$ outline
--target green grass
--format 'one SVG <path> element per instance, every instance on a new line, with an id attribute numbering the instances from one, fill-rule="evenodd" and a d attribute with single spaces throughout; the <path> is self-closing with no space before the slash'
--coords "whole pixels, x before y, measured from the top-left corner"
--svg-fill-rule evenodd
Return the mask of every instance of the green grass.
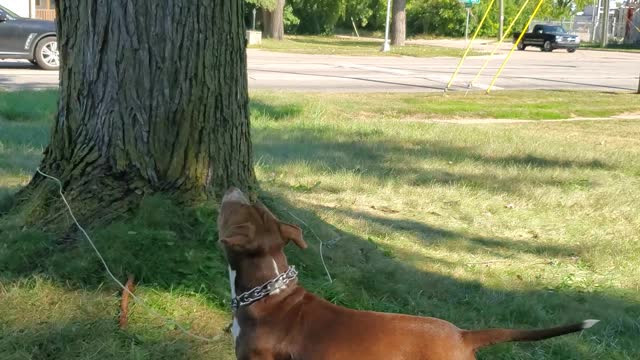
<path id="1" fill-rule="evenodd" d="M 49 90 L 47 91 L 39 91 L 37 96 L 33 96 L 33 91 L 24 91 L 6 92 L 0 91 L 0 119 L 10 120 L 32 121 L 52 118 L 55 114 L 58 94 L 56 90 Z"/>
<path id="2" fill-rule="evenodd" d="M 472 92 L 466 96 L 462 93 L 450 93 L 446 96 L 435 93 L 426 94 L 376 93 L 364 95 L 360 94 L 325 93 L 300 96 L 294 101 L 288 101 L 289 96 L 278 94 L 272 96 L 266 93 L 254 102 L 254 109 L 259 112 L 271 112 L 278 116 L 295 116 L 307 108 L 318 108 L 326 116 L 347 121 L 362 121 L 366 122 L 379 117 L 412 122 L 447 119 L 516 119 L 541 120 L 564 119 L 579 117 L 607 117 L 624 113 L 640 113 L 640 98 L 637 94 L 623 93 L 611 93 L 564 91 L 503 91 L 488 96 L 481 92 Z"/>
<path id="3" fill-rule="evenodd" d="M 0 92 L 0 214 L 11 205 L 11 199 L 9 195 L 20 187 L 25 185 L 39 160 L 49 137 L 49 128 L 44 125 L 46 120 L 52 120 L 55 114 L 57 99 L 57 91 L 32 91 Z"/>
<path id="4" fill-rule="evenodd" d="M 602 103 L 608 114 L 618 113 L 636 98 L 613 94 L 550 92 L 543 96 L 574 99 L 566 113 L 536 113 L 538 105 L 516 106 L 518 100 L 541 98 L 544 93 L 499 93 L 491 103 L 484 95 L 470 98 L 415 95 L 327 95 L 258 92 L 252 95 L 252 122 L 257 170 L 265 202 L 287 221 L 296 222 L 291 213 L 305 221 L 326 243 L 324 255 L 335 282 L 329 285 L 318 256 L 318 240 L 305 227 L 309 250 L 287 249 L 290 262 L 299 266 L 303 286 L 333 302 L 355 308 L 433 316 L 446 319 L 462 327 L 536 327 L 595 318 L 603 321 L 588 332 L 531 344 L 507 344 L 482 350 L 479 359 L 614 359 L 640 359 L 640 191 L 640 121 L 627 120 L 468 125 L 432 123 L 412 120 L 446 116 L 448 111 L 465 108 L 451 117 L 501 115 L 511 118 L 543 118 L 599 112 L 587 102 Z M 20 213 L 0 217 L 0 359 L 232 359 L 231 337 L 213 345 L 188 338 L 134 305 L 129 330 L 117 330 L 118 295 L 83 239 L 59 238 L 21 226 Z M 226 264 L 215 242 L 215 204 L 193 209 L 179 208 L 166 198 L 147 198 L 138 213 L 117 223 L 90 232 L 119 279 L 133 272 L 141 282 L 137 292 L 154 308 L 188 326 L 198 335 L 215 336 L 229 321 Z M 9 192 L 25 183 L 40 157 L 28 149 L 42 149 L 50 121 L 0 121 L 3 173 L 20 181 Z M 468 109 L 482 100 L 494 110 Z M 20 162 L 6 156 L 25 152 Z M 383 100 L 392 107 L 386 112 L 380 104 Z"/>
<path id="5" fill-rule="evenodd" d="M 424 57 L 458 57 L 462 55 L 463 49 L 456 49 L 436 46 L 406 45 L 401 47 L 393 46 L 390 52 L 384 53 L 380 51 L 382 41 L 360 40 L 352 38 L 345 38 L 322 36 L 287 36 L 284 40 L 278 41 L 267 39 L 263 39 L 262 44 L 249 47 L 277 52 L 311 54 L 334 55 L 361 56 L 401 56 Z M 471 51 L 469 55 L 480 55 L 481 53 Z"/>

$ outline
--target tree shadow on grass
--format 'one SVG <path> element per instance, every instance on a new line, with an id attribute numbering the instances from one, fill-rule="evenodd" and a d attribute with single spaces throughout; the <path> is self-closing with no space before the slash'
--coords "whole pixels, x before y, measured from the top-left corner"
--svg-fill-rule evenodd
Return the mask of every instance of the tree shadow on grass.
<path id="1" fill-rule="evenodd" d="M 58 322 L 51 324 L 44 322 L 28 327 L 9 328 L 5 327 L 0 328 L 0 358 L 5 360 L 32 359 L 99 359 L 104 360 L 111 359 L 115 360 L 128 359 L 182 359 L 186 360 L 194 358 L 192 345 L 182 339 L 171 337 L 141 340 L 134 335 L 119 329 L 113 319 L 94 319 L 90 320 L 76 320 L 64 323 Z"/>
<path id="2" fill-rule="evenodd" d="M 283 198 L 273 193 L 267 203 L 279 213 L 281 218 L 296 223 L 300 223 L 291 213 L 313 227 L 326 242 L 324 256 L 335 282 L 329 285 L 322 269 L 318 248 L 318 242 L 304 225 L 306 238 L 310 245 L 309 250 L 288 249 L 290 262 L 302 267 L 302 283 L 309 289 L 336 303 L 354 308 L 430 316 L 446 319 L 463 328 L 510 327 L 533 328 L 580 321 L 595 318 L 603 321 L 598 327 L 579 335 L 571 335 L 538 343 L 522 344 L 508 344 L 486 349 L 480 352 L 479 359 L 631 359 L 640 354 L 640 349 L 635 346 L 635 340 L 640 333 L 637 322 L 640 317 L 640 304 L 621 297 L 600 293 L 588 293 L 573 289 L 546 289 L 517 286 L 518 290 L 491 289 L 477 281 L 465 280 L 421 270 L 398 260 L 397 255 L 406 250 L 381 246 L 358 234 L 346 232 L 325 222 L 307 206 L 289 203 Z M 465 243 L 462 247 L 452 246 L 459 251 L 475 253 L 481 249 L 493 254 L 509 248 L 517 253 L 537 255 L 546 260 L 552 257 L 563 262 L 575 254 L 577 249 L 556 245 L 537 245 L 511 239 L 481 237 L 433 227 L 428 224 L 405 219 L 385 219 L 368 214 L 361 214 L 339 209 L 340 216 L 362 217 L 369 222 L 382 224 L 396 230 L 406 228 L 419 232 L 424 244 L 430 244 L 434 238 L 445 239 L 449 243 Z M 445 260 L 424 257 L 425 262 L 435 261 L 439 266 L 462 267 L 467 265 Z M 514 276 L 513 282 L 522 282 Z M 330 240 L 338 238 L 335 243 Z"/>
<path id="3" fill-rule="evenodd" d="M 399 179 L 403 182 L 415 186 L 421 186 L 430 184 L 459 185 L 501 193 L 527 191 L 532 185 L 562 187 L 578 180 L 547 177 L 547 174 L 530 171 L 525 176 L 511 175 L 496 176 L 495 172 L 471 173 L 466 170 L 460 170 L 456 166 L 464 162 L 496 167 L 504 170 L 516 167 L 527 169 L 595 169 L 610 170 L 611 166 L 597 159 L 592 160 L 553 158 L 547 158 L 532 154 L 496 156 L 489 156 L 479 153 L 473 146 L 456 146 L 435 140 L 427 139 L 402 142 L 372 139 L 381 135 L 374 130 L 352 130 L 348 131 L 333 129 L 289 129 L 285 133 L 278 129 L 262 128 L 254 139 L 254 148 L 264 161 L 278 167 L 292 163 L 302 162 L 316 171 L 340 171 L 357 172 L 363 177 L 382 181 L 390 179 Z M 438 169 L 426 169 L 419 167 L 427 160 L 449 164 Z"/>
<path id="4" fill-rule="evenodd" d="M 424 246 L 441 246 L 455 249 L 462 252 L 475 254 L 485 252 L 501 258 L 504 251 L 515 251 L 521 253 L 558 258 L 568 258 L 578 256 L 581 249 L 549 244 L 533 244 L 525 240 L 519 240 L 497 237 L 490 237 L 471 235 L 465 233 L 434 227 L 425 222 L 402 218 L 396 219 L 380 216 L 365 212 L 338 208 L 338 209 L 321 206 L 317 206 L 326 211 L 331 211 L 343 217 L 358 220 L 364 219 L 367 223 L 384 227 L 386 231 L 401 232 L 407 232 L 416 236 Z"/>
<path id="5" fill-rule="evenodd" d="M 292 103 L 284 105 L 274 106 L 271 104 L 255 99 L 251 99 L 250 103 L 251 115 L 252 117 L 259 116 L 265 116 L 269 118 L 277 121 L 291 118 L 295 117 L 299 115 L 304 111 L 301 105 Z"/>
<path id="6" fill-rule="evenodd" d="M 400 248 L 387 249 L 359 234 L 347 232 L 324 221 L 305 204 L 291 203 L 277 194 L 263 194 L 264 201 L 285 220 L 297 223 L 290 212 L 306 222 L 325 240 L 340 239 L 328 242 L 324 252 L 328 267 L 335 280 L 329 285 L 319 256 L 317 240 L 305 228 L 305 235 L 312 248 L 304 252 L 292 247 L 287 249 L 291 263 L 297 265 L 301 272 L 301 283 L 308 289 L 336 303 L 354 308 L 440 317 L 465 328 L 504 327 L 540 327 L 598 317 L 603 323 L 580 335 L 572 335 L 534 344 L 504 345 L 481 351 L 480 359 L 637 359 L 637 339 L 640 304 L 608 292 L 585 293 L 571 287 L 553 290 L 521 286 L 508 290 L 488 287 L 477 281 L 422 270 L 399 260 Z M 87 229 L 116 276 L 122 280 L 131 272 L 144 285 L 157 291 L 203 296 L 211 308 L 226 309 L 229 304 L 229 291 L 225 259 L 216 243 L 215 209 L 182 209 L 166 199 L 148 197 L 137 214 L 105 228 Z M 270 156 L 276 164 L 284 165 L 292 161 L 302 160 L 333 170 L 360 166 L 375 177 L 382 178 L 394 172 L 408 179 L 425 173 L 411 166 L 401 167 L 385 162 L 389 153 L 406 154 L 408 160 L 426 157 L 452 161 L 468 158 L 501 166 L 573 167 L 600 168 L 600 164 L 520 157 L 492 158 L 483 156 L 466 147 L 453 147 L 433 141 L 418 142 L 409 147 L 385 143 L 327 141 L 313 133 L 292 132 L 292 140 L 274 131 L 262 130 L 256 145 L 260 153 Z M 0 278 L 5 284 L 42 274 L 65 287 L 113 294 L 116 289 L 108 280 L 100 263 L 84 239 L 78 234 L 63 238 L 13 225 L 4 224 L 0 217 Z M 134 340 L 114 335 L 117 307 L 114 303 L 113 319 L 93 319 L 81 314 L 69 324 L 61 322 L 36 328 L 0 327 L 0 354 L 9 353 L 18 346 L 24 349 L 42 349 L 56 359 L 57 349 L 79 341 L 90 344 L 111 337 L 115 347 L 133 346 Z M 503 250 L 512 249 L 524 254 L 566 258 L 577 252 L 574 248 L 556 245 L 534 245 L 508 238 L 490 238 L 438 228 L 427 223 L 403 218 L 390 219 L 370 214 L 341 210 L 341 216 L 364 219 L 369 223 L 391 229 L 417 232 L 424 246 L 450 246 L 459 251 L 486 251 L 499 256 Z M 159 340 L 143 340 L 142 349 L 155 358 L 156 350 L 167 344 L 179 343 L 168 351 L 171 358 L 181 359 L 196 358 L 192 347 L 200 344 L 180 344 L 180 337 L 167 336 Z M 137 354 L 99 347 L 95 349 L 96 358 L 138 358 Z M 424 262 L 439 261 L 439 266 L 460 267 L 456 262 L 425 258 Z M 368 132 L 341 135 L 366 138 Z M 82 331 L 87 327 L 104 329 L 92 332 Z M 160 349 L 158 358 L 167 358 Z M 102 327 L 101 321 L 106 321 L 110 325 Z"/>
<path id="7" fill-rule="evenodd" d="M 463 328 L 506 327 L 540 327 L 598 318 L 604 322 L 583 335 L 572 335 L 535 344 L 504 345 L 481 351 L 481 359 L 526 359 L 532 357 L 542 359 L 632 359 L 637 333 L 637 320 L 640 316 L 640 304 L 604 293 L 584 293 L 571 288 L 555 290 L 519 287 L 515 290 L 492 289 L 477 281 L 457 278 L 419 269 L 398 259 L 400 249 L 385 249 L 361 234 L 350 233 L 325 222 L 307 206 L 290 203 L 278 194 L 263 194 L 264 202 L 285 221 L 298 222 L 291 214 L 306 222 L 326 241 L 339 237 L 339 241 L 328 241 L 324 251 L 325 259 L 335 282 L 329 285 L 319 257 L 318 242 L 305 227 L 305 235 L 311 247 L 306 252 L 290 246 L 287 250 L 290 261 L 301 270 L 301 283 L 308 289 L 336 303 L 359 309 L 404 313 L 443 318 Z M 216 243 L 215 209 L 194 210 L 179 208 L 167 200 L 156 198 L 148 201 L 135 217 L 102 229 L 90 229 L 91 235 L 117 277 L 124 280 L 127 273 L 134 273 L 144 286 L 160 292 L 195 294 L 206 298 L 211 308 L 224 309 L 230 303 L 225 259 Z M 82 238 L 69 243 L 62 242 L 48 234 L 22 229 L 3 227 L 4 235 L 0 244 L 0 273 L 4 283 L 19 282 L 36 274 L 44 275 L 63 286 L 91 291 L 113 292 L 115 287 L 107 281 L 100 263 Z M 533 255 L 563 257 L 570 256 L 575 250 L 558 246 L 531 245 L 504 238 L 494 239 L 459 233 L 404 219 L 384 219 L 374 216 L 343 211 L 340 215 L 364 217 L 369 221 L 396 229 L 409 228 L 420 232 L 426 245 L 432 237 L 468 244 L 457 251 L 475 251 L 480 248 L 498 252 L 506 248 Z M 67 340 L 66 336 L 50 336 L 47 331 L 25 329 L 27 335 L 21 335 L 19 328 L 4 328 L 9 340 L 0 341 L 0 354 L 15 344 L 36 343 L 47 349 Z M 79 328 L 96 320 L 80 318 L 72 324 L 55 324 L 64 327 Z M 109 335 L 109 329 L 102 333 L 85 334 L 86 341 L 95 341 Z M 173 357 L 189 359 L 188 349 Z M 444 261 L 441 266 L 458 267 L 464 265 Z M 160 341 L 174 342 L 179 340 L 168 337 Z M 127 345 L 126 338 L 117 344 Z M 114 304 L 114 323 L 117 309 Z"/>

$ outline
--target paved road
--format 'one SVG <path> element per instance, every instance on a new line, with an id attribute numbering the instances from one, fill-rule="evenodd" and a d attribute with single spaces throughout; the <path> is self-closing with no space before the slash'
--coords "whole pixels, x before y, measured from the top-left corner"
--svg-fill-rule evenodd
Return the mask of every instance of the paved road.
<path id="1" fill-rule="evenodd" d="M 248 50 L 249 64 L 250 88 L 305 91 L 387 92 L 441 91 L 448 81 L 459 59 L 454 58 L 368 57 L 357 57 L 272 53 L 252 49 Z M 535 48 L 524 52 L 515 52 L 494 89 L 586 89 L 610 91 L 628 91 L 637 89 L 640 72 L 640 53 L 605 52 L 581 50 L 572 54 L 561 51 L 543 53 Z M 13 61 L 0 61 L 0 88 L 11 89 L 56 87 L 58 80 L 58 72 L 49 72 L 36 69 L 29 62 Z M 454 84 L 454 89 L 465 89 L 487 57 L 469 57 Z M 492 59 L 484 74 L 475 84 L 475 89 L 486 89 L 493 75 L 506 55 L 502 53 Z"/>

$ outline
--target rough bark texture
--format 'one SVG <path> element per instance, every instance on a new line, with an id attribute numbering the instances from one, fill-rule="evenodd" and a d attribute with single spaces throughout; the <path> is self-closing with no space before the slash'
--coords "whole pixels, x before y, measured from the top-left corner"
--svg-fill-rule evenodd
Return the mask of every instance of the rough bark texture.
<path id="1" fill-rule="evenodd" d="M 393 0 L 392 17 L 391 44 L 397 46 L 403 46 L 405 42 L 406 38 L 406 15 L 405 11 L 406 5 L 406 0 Z"/>
<path id="2" fill-rule="evenodd" d="M 276 0 L 276 4 L 275 8 L 271 11 L 267 10 L 263 10 L 263 36 L 266 38 L 272 38 L 278 40 L 283 40 L 284 36 L 284 14 L 285 0 Z"/>
<path id="3" fill-rule="evenodd" d="M 201 199 L 218 195 L 231 184 L 249 190 L 255 182 L 249 124 L 245 42 L 243 15 L 244 1 L 137 0 L 133 1 L 58 0 L 56 4 L 59 48 L 61 58 L 59 112 L 40 169 L 62 180 L 66 194 L 82 217 L 109 216 L 135 205 L 146 194 L 157 192 L 176 194 L 187 199 Z M 43 178 L 36 175 L 25 191 L 29 194 L 43 184 Z"/>

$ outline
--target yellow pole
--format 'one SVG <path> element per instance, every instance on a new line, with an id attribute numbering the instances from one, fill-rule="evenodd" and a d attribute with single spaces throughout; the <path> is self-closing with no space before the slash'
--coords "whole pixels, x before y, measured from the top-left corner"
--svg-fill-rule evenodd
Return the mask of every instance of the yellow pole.
<path id="1" fill-rule="evenodd" d="M 485 94 L 489 94 L 493 86 L 497 80 L 510 58 L 512 54 L 528 29 L 535 16 L 543 4 L 544 0 L 540 0 L 539 2 L 520 35 L 512 47 L 507 57 L 503 62 L 498 71 L 492 80 Z"/>
<path id="2" fill-rule="evenodd" d="M 480 76 L 485 69 L 488 64 L 495 53 L 509 35 L 511 30 L 528 4 L 530 0 L 526 0 L 525 2 L 516 15 L 505 32 L 504 31 L 503 36 L 490 54 L 485 61 L 483 65 L 472 81 L 468 85 L 467 93 Z"/>
<path id="3" fill-rule="evenodd" d="M 495 0 L 491 0 L 491 1 L 475 32 L 464 53 L 458 64 L 458 65 L 446 87 L 445 92 L 449 89 L 458 73 L 470 49 L 473 42 L 477 36 L 480 30 L 490 11 L 493 4 L 494 4 Z"/>

